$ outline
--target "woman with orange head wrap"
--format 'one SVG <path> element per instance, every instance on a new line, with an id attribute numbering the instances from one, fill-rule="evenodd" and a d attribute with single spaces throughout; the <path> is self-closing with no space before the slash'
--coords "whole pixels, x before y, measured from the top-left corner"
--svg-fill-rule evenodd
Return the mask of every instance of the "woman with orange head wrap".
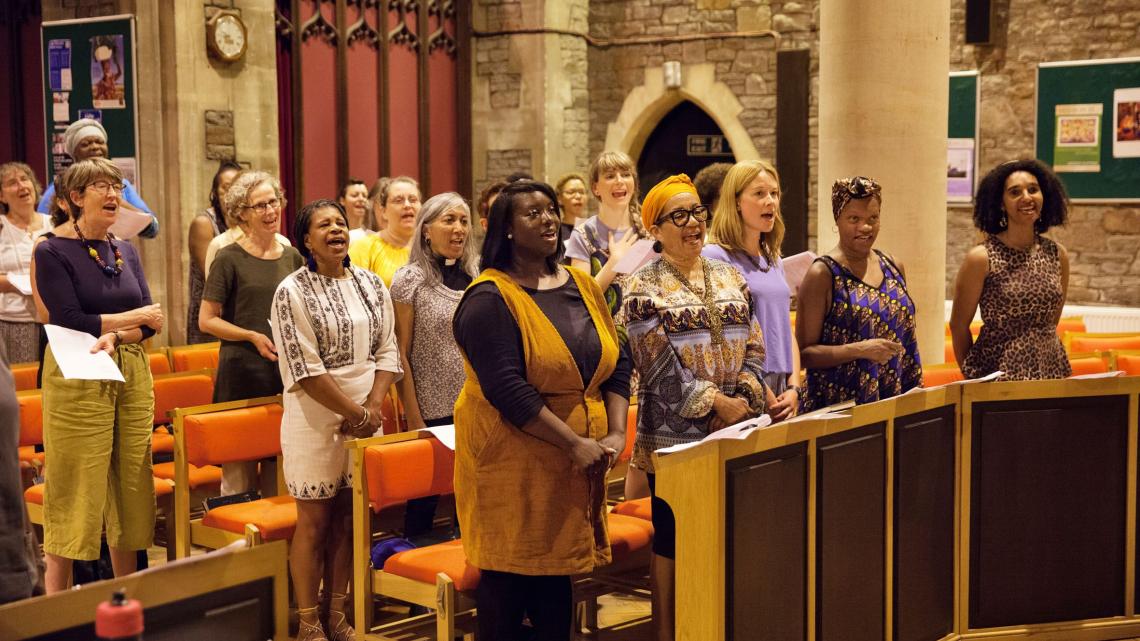
<path id="1" fill-rule="evenodd" d="M 695 188 L 686 174 L 666 178 L 648 193 L 641 208 L 642 222 L 656 240 L 661 256 L 634 272 L 626 283 L 624 305 L 631 355 L 639 373 L 637 437 L 631 464 L 649 473 L 655 531 L 653 576 L 654 618 L 660 639 L 673 639 L 673 565 L 675 537 L 673 514 L 668 504 L 656 497 L 651 453 L 661 448 L 702 439 L 711 432 L 762 413 L 774 398 L 763 383 L 764 343 L 759 325 L 753 316 L 751 295 L 742 275 L 729 264 L 701 256 L 709 210 L 701 204 Z"/>

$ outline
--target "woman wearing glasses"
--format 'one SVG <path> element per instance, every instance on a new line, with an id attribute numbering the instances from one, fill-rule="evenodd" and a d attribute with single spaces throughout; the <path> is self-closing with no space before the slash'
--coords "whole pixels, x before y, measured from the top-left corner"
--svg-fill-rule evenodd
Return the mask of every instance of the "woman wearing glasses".
<path id="1" fill-rule="evenodd" d="M 277 357 L 268 321 L 273 295 L 279 283 L 303 265 L 304 261 L 296 249 L 278 242 L 276 237 L 284 204 L 284 197 L 278 180 L 266 172 L 250 172 L 240 175 L 226 193 L 225 206 L 243 232 L 240 239 L 218 251 L 206 282 L 199 315 L 200 330 L 222 340 L 213 399 L 215 403 L 279 394 L 283 388 L 276 363 Z M 239 493 L 252 489 L 256 475 L 256 462 L 223 465 L 222 495 Z"/>
<path id="2" fill-rule="evenodd" d="M 492 205 L 482 256 L 482 274 L 469 286 L 453 318 L 454 335 L 466 361 L 466 380 L 455 405 L 456 438 L 455 497 L 468 561 L 482 571 L 477 593 L 479 639 L 519 640 L 522 617 L 528 616 L 538 639 L 569 641 L 572 621 L 571 575 L 586 573 L 610 561 L 604 502 L 605 473 L 624 443 L 629 391 L 629 362 L 621 356 L 616 331 L 601 291 L 587 273 L 561 266 L 560 217 L 554 189 L 545 183 L 523 180 L 507 184 Z"/>
<path id="3" fill-rule="evenodd" d="M 68 200 L 74 238 L 56 236 L 40 243 L 34 251 L 38 294 L 53 324 L 96 336 L 92 351 L 106 351 L 120 369 L 126 382 L 68 379 L 62 375 L 51 347 L 45 354 L 43 382 L 43 407 L 45 450 L 47 458 L 44 509 L 45 552 L 47 564 L 46 586 L 49 593 L 66 589 L 71 579 L 72 560 L 97 560 L 105 526 L 114 574 L 120 577 L 137 569 L 136 551 L 150 547 L 153 536 L 155 509 L 150 447 L 154 402 L 149 360 L 140 342 L 162 329 L 165 317 L 158 305 L 153 304 L 137 253 L 131 244 L 114 238 L 108 231 L 118 213 L 124 181 L 120 170 L 107 159 L 97 157 L 75 163 L 64 174 L 61 185 Z"/>
<path id="4" fill-rule="evenodd" d="M 421 195 L 418 184 L 414 179 L 406 176 L 400 176 L 391 179 L 380 192 L 379 198 L 384 224 L 378 233 L 354 241 L 350 244 L 349 255 L 352 263 L 375 273 L 390 287 L 395 272 L 409 261 L 410 247 L 416 224 L 416 219 L 421 207 Z"/>
<path id="5" fill-rule="evenodd" d="M 921 385 L 921 367 L 915 330 L 915 307 L 907 291 L 903 266 L 889 255 L 873 248 L 880 226 L 881 186 L 872 179 L 858 176 L 837 180 L 832 186 L 832 206 L 840 243 L 812 264 L 799 289 L 796 331 L 803 366 L 808 370 L 806 391 L 801 401 L 801 413 L 850 400 L 863 404 L 895 396 Z"/>
<path id="6" fill-rule="evenodd" d="M 654 563 L 652 567 L 654 619 L 659 639 L 673 639 L 673 572 L 675 533 L 673 514 L 668 505 L 656 497 L 652 452 L 663 447 L 700 440 L 711 432 L 762 413 L 775 399 L 763 382 L 764 344 L 759 325 L 752 314 L 753 302 L 746 282 L 738 270 L 723 262 L 702 257 L 708 209 L 700 203 L 694 184 L 682 173 L 663 180 L 647 194 L 641 210 L 643 224 L 655 238 L 661 257 L 636 270 L 625 283 L 624 310 L 634 366 L 639 373 L 637 435 L 631 464 L 647 472 L 652 499 Z"/>

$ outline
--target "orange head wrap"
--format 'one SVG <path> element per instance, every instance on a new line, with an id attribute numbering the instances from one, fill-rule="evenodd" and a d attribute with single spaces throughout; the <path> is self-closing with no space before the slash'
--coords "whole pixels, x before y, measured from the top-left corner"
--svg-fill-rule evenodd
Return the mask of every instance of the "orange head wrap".
<path id="1" fill-rule="evenodd" d="M 641 213 L 643 225 L 647 230 L 655 224 L 660 216 L 665 205 L 669 199 L 678 194 L 685 193 L 691 193 L 699 199 L 699 195 L 693 183 L 686 174 L 679 174 L 668 177 L 657 184 L 648 192 L 643 202 Z"/>

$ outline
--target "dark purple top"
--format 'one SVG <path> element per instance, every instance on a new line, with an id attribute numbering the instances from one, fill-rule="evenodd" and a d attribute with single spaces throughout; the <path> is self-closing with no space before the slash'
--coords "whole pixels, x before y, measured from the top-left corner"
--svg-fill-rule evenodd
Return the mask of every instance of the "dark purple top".
<path id="1" fill-rule="evenodd" d="M 125 312 L 153 303 L 136 249 L 128 242 L 121 240 L 114 241 L 124 261 L 122 274 L 111 277 L 106 276 L 79 239 L 53 237 L 39 244 L 34 251 L 37 288 L 50 317 L 49 323 L 84 332 L 97 337 L 101 335 L 101 315 Z M 90 242 L 107 265 L 114 265 L 115 258 L 112 251 L 105 240 Z M 154 334 L 152 327 L 141 327 L 144 340 Z"/>

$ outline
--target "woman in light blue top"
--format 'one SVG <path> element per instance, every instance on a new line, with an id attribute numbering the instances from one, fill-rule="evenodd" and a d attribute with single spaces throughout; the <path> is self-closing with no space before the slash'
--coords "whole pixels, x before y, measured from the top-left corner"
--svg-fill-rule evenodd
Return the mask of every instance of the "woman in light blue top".
<path id="1" fill-rule="evenodd" d="M 790 295 L 780 254 L 780 247 L 785 231 L 779 206 L 780 192 L 778 173 L 769 162 L 762 160 L 737 162 L 726 174 L 717 206 L 712 218 L 709 243 L 703 251 L 703 256 L 729 262 L 742 273 L 749 288 L 754 302 L 754 315 L 761 327 L 766 348 L 764 382 L 776 393 L 777 400 L 767 411 L 776 422 L 795 415 L 799 402 L 800 361 L 799 352 L 790 323 Z"/>

